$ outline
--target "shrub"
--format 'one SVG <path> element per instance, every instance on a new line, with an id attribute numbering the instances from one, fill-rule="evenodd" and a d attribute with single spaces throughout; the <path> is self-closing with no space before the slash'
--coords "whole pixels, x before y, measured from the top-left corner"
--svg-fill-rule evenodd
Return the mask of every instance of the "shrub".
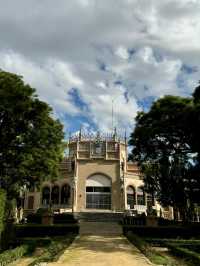
<path id="1" fill-rule="evenodd" d="M 36 224 L 41 224 L 42 219 L 41 216 L 41 215 L 36 214 L 32 213 L 30 214 L 28 214 L 26 218 L 27 218 L 27 223 Z"/>
<path id="2" fill-rule="evenodd" d="M 170 251 L 172 254 L 181 258 L 183 258 L 193 263 L 191 264 L 195 266 L 199 266 L 200 264 L 200 255 L 197 253 L 193 251 L 187 249 L 183 247 L 177 246 L 173 244 L 169 244 L 167 245 L 170 250 Z"/>
<path id="3" fill-rule="evenodd" d="M 5 251 L 4 252 L 0 254 L 0 265 L 3 266 L 4 266 L 20 258 L 26 254 L 30 252 L 30 247 L 27 245 L 24 245 L 20 246 L 14 249 Z"/>
<path id="4" fill-rule="evenodd" d="M 71 244 L 74 239 L 75 235 L 74 234 L 70 234 L 67 238 L 59 237 L 61 238 L 53 238 L 51 242 L 46 248 L 43 254 L 38 258 L 32 262 L 29 266 L 33 266 L 40 265 L 41 262 L 47 262 L 56 261 L 64 250 Z"/>
<path id="5" fill-rule="evenodd" d="M 123 231 L 125 235 L 128 231 L 129 231 L 133 233 L 142 237 L 162 238 L 178 238 L 176 237 L 188 239 L 192 237 L 199 238 L 200 236 L 200 231 L 195 229 L 195 227 L 181 226 L 159 226 L 155 227 L 141 226 L 123 225 Z"/>
<path id="6" fill-rule="evenodd" d="M 23 225 L 16 225 L 15 227 L 16 237 L 37 237 L 56 236 L 61 236 L 66 235 L 72 233 L 78 234 L 79 232 L 79 227 L 77 224 L 57 225 L 44 225 L 30 224 L 27 224 Z"/>
<path id="7" fill-rule="evenodd" d="M 5 210 L 6 196 L 6 192 L 2 189 L 0 189 L 0 235 L 3 230 L 4 228 L 4 214 Z"/>
<path id="8" fill-rule="evenodd" d="M 154 250 L 152 250 L 150 246 L 142 239 L 136 235 L 135 236 L 132 232 L 128 232 L 126 235 L 126 236 L 130 242 L 134 244 L 144 255 L 150 259 L 150 261 L 156 264 L 169 265 L 169 259 L 166 257 L 160 254 Z"/>
<path id="9" fill-rule="evenodd" d="M 66 213 L 61 213 L 63 214 L 55 214 L 54 217 L 54 224 L 62 224 L 73 223 L 77 223 L 77 221 L 74 217 L 73 214 L 69 213 L 70 214 Z"/>

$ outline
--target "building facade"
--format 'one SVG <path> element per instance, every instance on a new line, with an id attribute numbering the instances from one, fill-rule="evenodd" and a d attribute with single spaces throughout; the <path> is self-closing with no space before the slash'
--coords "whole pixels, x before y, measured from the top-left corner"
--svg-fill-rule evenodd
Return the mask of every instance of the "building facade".
<path id="1" fill-rule="evenodd" d="M 52 207 L 54 211 L 61 212 L 74 212 L 78 213 L 85 212 L 104 212 L 119 213 L 130 209 L 140 214 L 147 212 L 147 208 L 151 206 L 156 210 L 159 215 L 161 206 L 149 195 L 144 192 L 144 186 L 142 178 L 136 163 L 131 163 L 127 161 L 127 148 L 126 137 L 122 140 L 118 138 L 116 133 L 110 136 L 100 136 L 100 134 L 93 136 L 83 136 L 80 131 L 79 136 L 70 137 L 67 147 L 68 152 L 60 166 L 61 177 L 57 180 L 53 182 L 48 181 L 44 181 L 39 192 L 35 189 L 26 192 L 24 206 L 25 213 L 34 212 L 40 208 Z"/>

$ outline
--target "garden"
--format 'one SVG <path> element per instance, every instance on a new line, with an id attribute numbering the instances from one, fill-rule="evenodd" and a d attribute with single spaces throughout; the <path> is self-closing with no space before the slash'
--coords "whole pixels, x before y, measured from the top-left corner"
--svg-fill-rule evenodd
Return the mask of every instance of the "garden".
<path id="1" fill-rule="evenodd" d="M 152 263 L 160 265 L 171 266 L 181 265 L 182 266 L 191 266 L 200 265 L 200 227 L 199 223 L 192 223 L 184 224 L 179 222 L 175 223 L 174 221 L 165 220 L 161 218 L 158 218 L 158 226 L 146 226 L 144 217 L 141 217 L 141 222 L 139 223 L 140 217 L 129 217 L 129 225 L 126 218 L 123 227 L 123 232 L 127 239 L 139 249 Z M 135 225 L 134 219 L 138 225 Z"/>

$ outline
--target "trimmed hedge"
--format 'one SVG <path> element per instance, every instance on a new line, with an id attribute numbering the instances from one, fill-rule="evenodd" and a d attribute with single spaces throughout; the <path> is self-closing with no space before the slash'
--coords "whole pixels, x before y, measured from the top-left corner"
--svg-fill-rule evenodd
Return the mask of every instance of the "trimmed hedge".
<path id="1" fill-rule="evenodd" d="M 123 225 L 123 233 L 125 234 L 130 231 L 131 232 L 134 234 L 138 235 L 145 238 L 145 237 L 160 238 L 181 238 L 188 239 L 192 237 L 196 238 L 200 238 L 200 230 L 196 230 L 196 228 L 195 227 L 179 226 L 161 226 L 153 227 L 143 226 L 139 226 Z"/>
<path id="2" fill-rule="evenodd" d="M 77 219 L 74 218 L 73 214 L 69 213 L 63 213 L 61 214 L 54 214 L 53 219 L 53 223 L 56 224 L 68 224 L 77 223 Z M 43 212 L 39 211 L 36 213 L 32 213 L 28 215 L 27 216 L 27 223 L 36 224 L 41 224 L 42 220 L 42 213 Z"/>
<path id="3" fill-rule="evenodd" d="M 5 251 L 4 252 L 0 254 L 0 265 L 3 266 L 4 266 L 20 258 L 26 254 L 30 252 L 30 247 L 27 245 L 24 245 L 20 246 L 14 249 Z"/>
<path id="4" fill-rule="evenodd" d="M 43 254 L 38 258 L 32 262 L 29 266 L 33 266 L 40 265 L 40 263 L 45 262 L 50 262 L 55 261 L 59 258 L 62 253 L 73 241 L 75 237 L 75 235 L 74 234 L 70 234 L 67 238 L 60 237 L 55 239 L 51 239 L 51 243 L 47 246 Z"/>
<path id="5" fill-rule="evenodd" d="M 55 214 L 54 217 L 54 224 L 64 224 L 73 223 L 77 223 L 77 219 L 75 219 L 73 214 L 69 213 L 63 213 L 61 214 Z"/>
<path id="6" fill-rule="evenodd" d="M 5 208 L 6 198 L 6 194 L 5 190 L 1 189 L 0 190 L 0 235 L 4 228 L 4 218 Z"/>
<path id="7" fill-rule="evenodd" d="M 142 239 L 136 235 L 135 236 L 132 232 L 128 232 L 126 235 L 127 239 L 139 249 L 145 256 L 149 258 L 149 260 L 155 264 L 167 265 L 171 265 L 171 264 L 168 258 L 164 256 L 158 252 L 154 250 L 152 250 L 150 246 Z"/>
<path id="8" fill-rule="evenodd" d="M 44 225 L 30 224 L 26 224 L 24 225 L 16 225 L 15 228 L 15 233 L 17 238 L 26 237 L 37 237 L 56 236 L 60 236 L 67 235 L 71 233 L 78 234 L 79 232 L 79 225 L 77 224 L 66 224 L 60 225 L 62 224 L 56 225 Z"/>
<path id="9" fill-rule="evenodd" d="M 183 258 L 193 263 L 192 264 L 192 265 L 197 266 L 199 266 L 200 264 L 200 254 L 199 254 L 195 252 L 179 246 L 177 246 L 173 244 L 169 244 L 167 245 L 170 250 L 170 251 L 172 254 L 181 258 Z"/>

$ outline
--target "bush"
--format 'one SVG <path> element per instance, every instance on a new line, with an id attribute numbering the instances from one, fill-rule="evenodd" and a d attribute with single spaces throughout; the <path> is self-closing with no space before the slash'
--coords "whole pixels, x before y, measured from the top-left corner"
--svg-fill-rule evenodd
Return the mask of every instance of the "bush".
<path id="1" fill-rule="evenodd" d="M 142 239 L 136 235 L 135 236 L 132 232 L 128 232 L 126 235 L 126 236 L 130 242 L 136 246 L 145 256 L 149 258 L 150 261 L 156 264 L 169 265 L 171 265 L 168 258 L 164 256 L 163 256 L 156 251 L 151 249 L 151 247 Z"/>
<path id="2" fill-rule="evenodd" d="M 193 263 L 191 264 L 195 266 L 199 266 L 200 264 L 200 255 L 197 253 L 193 251 L 187 249 L 183 247 L 177 246 L 173 244 L 169 244 L 167 245 L 170 250 L 170 251 L 172 254 L 181 258 L 183 258 Z"/>
<path id="3" fill-rule="evenodd" d="M 73 214 L 69 213 L 63 213 L 61 214 L 54 214 L 53 219 L 53 223 L 56 224 L 66 224 L 77 223 L 77 219 L 74 218 Z M 42 220 L 42 215 L 48 211 L 47 209 L 37 209 L 39 210 L 35 213 L 32 213 L 28 215 L 27 216 L 27 223 L 36 224 L 41 224 Z"/>
<path id="4" fill-rule="evenodd" d="M 4 266 L 20 258 L 26 254 L 30 252 L 30 247 L 27 245 L 23 245 L 21 246 L 20 246 L 12 250 L 8 250 L 3 252 L 3 253 L 0 254 L 0 265 L 3 266 Z"/>
<path id="5" fill-rule="evenodd" d="M 3 230 L 4 228 L 4 216 L 5 210 L 6 196 L 6 192 L 2 189 L 0 189 L 0 235 Z"/>
<path id="6" fill-rule="evenodd" d="M 30 214 L 28 214 L 26 218 L 27 218 L 27 223 L 36 224 L 41 224 L 42 220 L 42 219 L 41 215 L 32 213 Z"/>
<path id="7" fill-rule="evenodd" d="M 142 237 L 162 238 L 181 238 L 188 239 L 192 237 L 196 238 L 200 238 L 200 230 L 196 230 L 196 228 L 195 227 L 181 226 L 159 226 L 155 227 L 141 226 L 123 225 L 123 230 L 124 234 L 125 234 L 130 231 L 131 232 Z"/>
<path id="8" fill-rule="evenodd" d="M 56 236 L 61 236 L 66 235 L 71 233 L 78 234 L 79 232 L 79 227 L 77 224 L 57 225 L 44 225 L 30 224 L 27 224 L 23 225 L 16 225 L 15 227 L 16 237 L 37 237 Z"/>
<path id="9" fill-rule="evenodd" d="M 77 219 L 74 218 L 73 214 L 69 213 L 70 214 L 66 213 L 61 213 L 63 214 L 55 214 L 54 217 L 54 224 L 62 224 L 73 223 L 77 223 Z"/>
<path id="10" fill-rule="evenodd" d="M 63 237 L 55 238 L 52 239 L 51 242 L 46 248 L 43 254 L 38 258 L 32 262 L 29 266 L 33 266 L 40 265 L 41 262 L 47 262 L 56 261 L 64 250 L 71 244 L 74 239 L 75 235 L 74 234 L 70 234 L 67 238 Z"/>

